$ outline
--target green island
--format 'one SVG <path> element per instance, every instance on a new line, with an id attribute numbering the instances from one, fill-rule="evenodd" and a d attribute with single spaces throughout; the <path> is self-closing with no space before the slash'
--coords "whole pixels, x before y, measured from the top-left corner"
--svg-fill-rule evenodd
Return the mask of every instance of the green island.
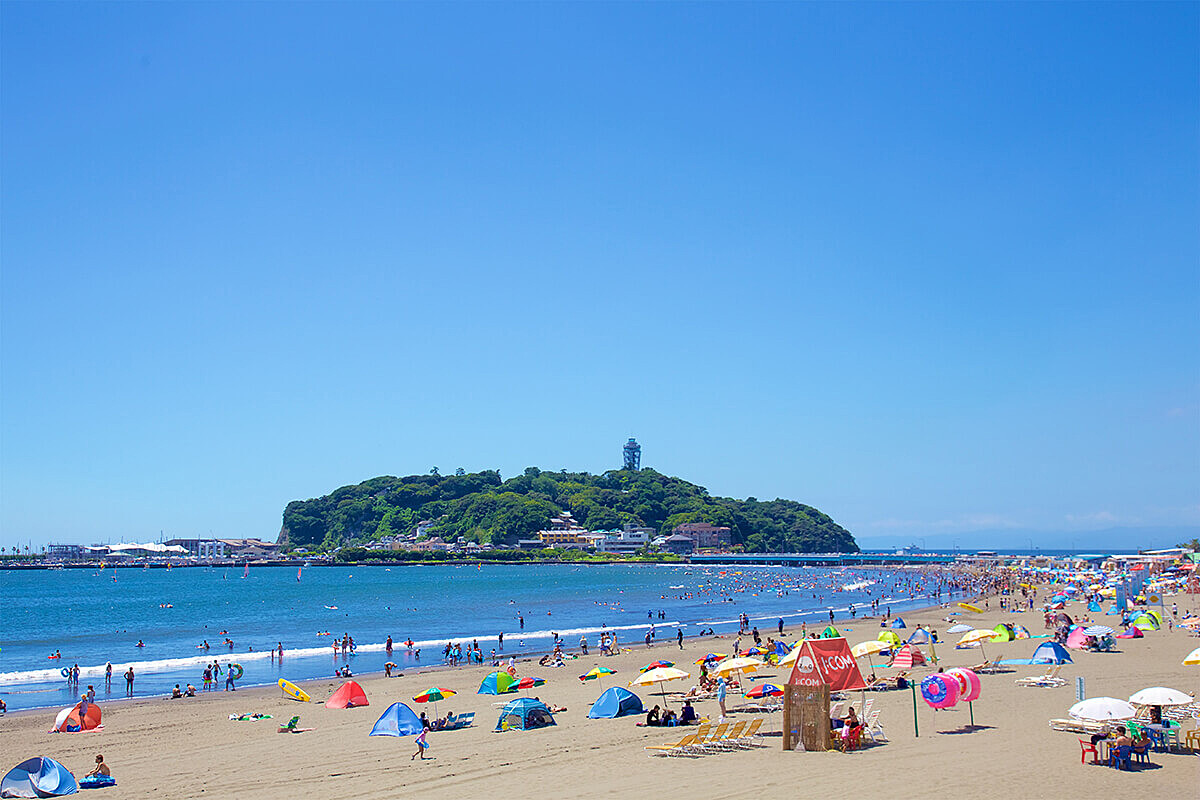
<path id="1" fill-rule="evenodd" d="M 339 560 L 403 558 L 409 560 L 441 560 L 455 556 L 426 549 L 420 543 L 434 541 L 468 543 L 473 557 L 517 561 L 549 557 L 566 560 L 592 560 L 604 555 L 554 547 L 529 549 L 529 540 L 566 513 L 585 531 L 610 531 L 630 527 L 649 529 L 664 537 L 692 522 L 728 529 L 728 551 L 755 553 L 859 553 L 853 535 L 816 508 L 786 499 L 763 501 L 750 496 L 744 500 L 713 496 L 702 486 L 646 468 L 614 470 L 599 474 L 583 472 L 549 472 L 532 467 L 505 481 L 497 470 L 441 475 L 436 468 L 429 474 L 402 477 L 380 476 L 312 499 L 291 501 L 285 508 L 279 542 L 288 552 L 337 553 Z M 646 547 L 627 556 L 641 560 L 673 560 L 676 556 Z"/>

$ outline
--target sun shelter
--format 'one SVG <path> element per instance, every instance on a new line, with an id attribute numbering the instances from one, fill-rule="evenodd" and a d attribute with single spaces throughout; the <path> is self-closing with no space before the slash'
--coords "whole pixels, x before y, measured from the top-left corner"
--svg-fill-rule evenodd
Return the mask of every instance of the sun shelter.
<path id="1" fill-rule="evenodd" d="M 848 645 L 843 638 L 824 640 L 808 640 L 804 641 L 798 654 L 788 683 L 793 685 L 810 686 L 826 684 L 832 692 L 865 689 L 865 684 L 856 661 Z"/>
<path id="2" fill-rule="evenodd" d="M 1073 663 L 1073 659 L 1064 647 L 1056 642 L 1042 642 L 1035 650 L 1030 659 L 1032 663 L 1039 664 L 1052 664 Z"/>
<path id="3" fill-rule="evenodd" d="M 1144 638 L 1144 634 L 1140 628 L 1134 625 L 1126 629 L 1125 633 L 1117 634 L 1116 638 L 1126 639 L 1137 638 Z"/>
<path id="4" fill-rule="evenodd" d="M 1088 637 L 1084 632 L 1083 627 L 1075 627 L 1069 633 L 1065 641 L 1065 647 L 1073 649 L 1085 649 Z"/>
<path id="5" fill-rule="evenodd" d="M 993 629 L 996 634 L 991 641 L 996 642 L 1004 642 L 1013 641 L 1016 637 L 1011 627 L 1004 623 L 999 623 Z"/>
<path id="6" fill-rule="evenodd" d="M 642 713 L 644 710 L 642 702 L 638 696 L 629 690 L 619 687 L 611 687 L 603 692 L 592 705 L 587 717 L 594 719 L 609 719 L 629 715 Z"/>
<path id="7" fill-rule="evenodd" d="M 930 633 L 924 628 L 918 627 L 909 637 L 907 641 L 908 644 L 929 644 L 931 641 Z"/>
<path id="8" fill-rule="evenodd" d="M 325 707 L 333 709 L 345 709 L 369 705 L 366 693 L 356 681 L 347 681 L 326 701 Z"/>
<path id="9" fill-rule="evenodd" d="M 834 627 L 831 625 L 825 628 L 822 633 L 822 638 L 837 638 L 843 635 Z"/>
<path id="10" fill-rule="evenodd" d="M 1014 637 L 1017 639 L 1028 639 L 1032 637 L 1028 629 L 1020 625 L 1016 625 L 1014 628 Z"/>
<path id="11" fill-rule="evenodd" d="M 9 771 L 0 782 L 0 797 L 10 798 L 37 798 L 54 797 L 78 793 L 79 787 L 73 774 L 57 761 L 47 757 L 33 757 L 21 763 Z"/>
<path id="12" fill-rule="evenodd" d="M 889 666 L 907 669 L 920 665 L 926 664 L 926 659 L 922 651 L 916 646 L 912 644 L 906 644 L 898 649 L 893 660 Z"/>
<path id="13" fill-rule="evenodd" d="M 878 635 L 877 640 L 888 644 L 892 646 L 898 646 L 902 644 L 902 641 L 898 634 L 891 630 L 885 630 Z"/>
<path id="14" fill-rule="evenodd" d="M 78 703 L 72 708 L 65 708 L 57 715 L 52 732 L 78 732 L 91 730 L 100 727 L 102 714 L 100 707 L 94 703 L 90 703 L 86 714 L 81 718 L 80 714 L 82 703 Z"/>
<path id="15" fill-rule="evenodd" d="M 1093 599 L 1088 605 L 1088 611 L 1092 613 L 1101 612 L 1102 608 L 1098 602 Z"/>
<path id="16" fill-rule="evenodd" d="M 1142 628 L 1142 629 L 1159 630 L 1160 624 L 1156 618 L 1149 614 L 1142 614 L 1133 620 L 1134 624 Z"/>
<path id="17" fill-rule="evenodd" d="M 398 702 L 390 705 L 373 727 L 369 736 L 390 736 L 399 737 L 418 734 L 423 730 L 424 726 L 418 715 L 404 703 Z"/>
<path id="18" fill-rule="evenodd" d="M 548 707 L 540 701 L 532 698 L 523 697 L 507 703 L 502 710 L 496 726 L 495 731 L 519 730 L 526 730 L 548 726 L 556 724 Z"/>
<path id="19" fill-rule="evenodd" d="M 902 618 L 898 617 L 890 622 L 890 627 L 894 629 L 904 629 L 908 627 L 905 622 Z"/>
<path id="20" fill-rule="evenodd" d="M 518 690 L 518 680 L 513 676 L 506 672 L 492 672 L 485 677 L 477 690 L 477 694 L 488 694 L 495 695 L 514 692 Z"/>

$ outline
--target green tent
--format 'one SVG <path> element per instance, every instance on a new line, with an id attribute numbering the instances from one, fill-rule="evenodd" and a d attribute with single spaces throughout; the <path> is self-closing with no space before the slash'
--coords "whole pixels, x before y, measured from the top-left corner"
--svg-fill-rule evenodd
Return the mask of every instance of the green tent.
<path id="1" fill-rule="evenodd" d="M 888 644 L 895 647 L 901 645 L 902 641 L 898 634 L 891 630 L 885 630 L 878 635 L 877 640 Z"/>
<path id="2" fill-rule="evenodd" d="M 822 634 L 822 638 L 838 638 L 842 636 L 842 635 L 835 627 L 831 626 L 827 626 L 824 630 Z"/>
<path id="3" fill-rule="evenodd" d="M 992 639 L 993 642 L 1007 642 L 1012 641 L 1016 638 L 1011 628 L 1002 622 L 993 628 L 996 634 Z"/>

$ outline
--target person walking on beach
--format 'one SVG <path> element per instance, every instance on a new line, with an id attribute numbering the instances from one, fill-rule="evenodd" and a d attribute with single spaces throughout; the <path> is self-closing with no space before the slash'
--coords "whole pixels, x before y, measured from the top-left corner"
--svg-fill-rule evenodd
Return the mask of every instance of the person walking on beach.
<path id="1" fill-rule="evenodd" d="M 232 664 L 228 664 L 226 670 L 225 691 L 236 691 L 236 687 L 234 682 L 234 678 L 232 672 Z"/>
<path id="2" fill-rule="evenodd" d="M 415 759 L 419 756 L 421 760 L 426 760 L 424 754 L 425 751 L 428 747 L 426 736 L 428 731 L 428 727 L 423 727 L 422 732 L 416 737 L 417 751 L 411 756 L 410 761 Z"/>
<path id="3" fill-rule="evenodd" d="M 677 640 L 679 649 L 683 651 L 683 641 L 684 637 L 681 628 L 677 628 Z"/>

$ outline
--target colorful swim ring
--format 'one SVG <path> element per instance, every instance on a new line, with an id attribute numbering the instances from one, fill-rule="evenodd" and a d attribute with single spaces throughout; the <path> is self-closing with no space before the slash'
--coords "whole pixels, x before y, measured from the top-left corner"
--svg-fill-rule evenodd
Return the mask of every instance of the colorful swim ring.
<path id="1" fill-rule="evenodd" d="M 71 673 L 71 669 L 63 667 L 60 671 L 61 676 L 65 678 L 69 677 Z"/>
<path id="2" fill-rule="evenodd" d="M 508 666 L 507 671 L 511 676 L 515 677 L 517 673 L 515 666 Z"/>
<path id="3" fill-rule="evenodd" d="M 240 663 L 232 663 L 229 667 L 229 677 L 236 681 L 241 679 L 244 673 L 244 669 Z"/>
<path id="4" fill-rule="evenodd" d="M 959 684 L 959 694 L 958 701 L 963 702 L 971 702 L 979 697 L 981 690 L 981 680 L 975 672 L 964 668 L 948 669 L 944 674 L 953 677 Z"/>
<path id="5" fill-rule="evenodd" d="M 958 679 L 940 674 L 935 674 L 927 677 L 921 681 L 920 688 L 923 699 L 932 707 L 936 709 L 942 709 L 951 707 L 957 703 L 959 694 Z"/>

